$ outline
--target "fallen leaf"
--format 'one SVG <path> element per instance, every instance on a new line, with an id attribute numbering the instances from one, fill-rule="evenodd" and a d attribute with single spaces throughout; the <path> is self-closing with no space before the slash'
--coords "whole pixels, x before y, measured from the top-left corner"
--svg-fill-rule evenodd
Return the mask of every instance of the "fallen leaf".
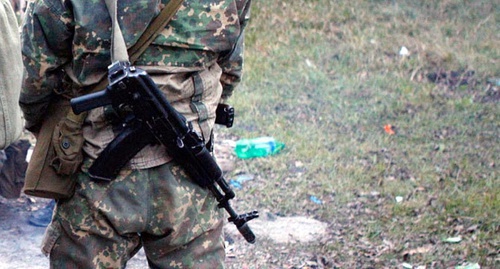
<path id="1" fill-rule="evenodd" d="M 468 228 L 467 227 L 467 232 L 470 232 L 471 233 L 476 231 L 479 227 L 478 225 L 474 225 L 472 226 Z"/>
<path id="2" fill-rule="evenodd" d="M 403 255 L 407 255 L 424 254 L 430 252 L 432 248 L 432 245 L 428 245 L 420 247 L 414 249 L 408 250 L 404 252 L 403 251 Z"/>
<path id="3" fill-rule="evenodd" d="M 384 126 L 384 129 L 386 133 L 390 135 L 394 135 L 395 133 L 395 132 L 392 125 L 390 124 L 388 124 Z"/>

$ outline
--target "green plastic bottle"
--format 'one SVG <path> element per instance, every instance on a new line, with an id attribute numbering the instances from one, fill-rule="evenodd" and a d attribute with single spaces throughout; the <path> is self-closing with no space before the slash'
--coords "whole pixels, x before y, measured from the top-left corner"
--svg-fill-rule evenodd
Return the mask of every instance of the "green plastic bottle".
<path id="1" fill-rule="evenodd" d="M 243 139 L 236 141 L 235 152 L 238 158 L 245 159 L 259 157 L 263 157 L 275 154 L 279 152 L 280 150 L 284 148 L 284 143 L 278 142 L 272 137 L 258 137 L 260 138 L 247 139 Z"/>

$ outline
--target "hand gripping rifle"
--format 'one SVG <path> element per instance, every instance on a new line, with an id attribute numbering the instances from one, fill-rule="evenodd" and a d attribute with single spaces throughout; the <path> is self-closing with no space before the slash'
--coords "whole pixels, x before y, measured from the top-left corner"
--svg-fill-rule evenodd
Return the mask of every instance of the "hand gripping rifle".
<path id="1" fill-rule="evenodd" d="M 126 163 L 144 147 L 149 144 L 161 143 L 165 146 L 167 151 L 185 170 L 197 184 L 210 190 L 218 202 L 218 208 L 224 208 L 229 214 L 228 221 L 234 223 L 247 242 L 255 243 L 255 236 L 246 222 L 259 216 L 257 211 L 239 215 L 233 210 L 228 201 L 236 196 L 223 177 L 221 170 L 205 145 L 183 116 L 172 107 L 163 94 L 145 71 L 131 66 L 129 62 L 116 62 L 109 67 L 108 74 L 109 85 L 104 90 L 71 99 L 71 106 L 75 114 L 95 108 L 111 104 L 115 110 L 127 115 L 124 121 L 124 129 L 101 153 L 89 169 L 89 176 L 96 180 L 113 180 Z"/>

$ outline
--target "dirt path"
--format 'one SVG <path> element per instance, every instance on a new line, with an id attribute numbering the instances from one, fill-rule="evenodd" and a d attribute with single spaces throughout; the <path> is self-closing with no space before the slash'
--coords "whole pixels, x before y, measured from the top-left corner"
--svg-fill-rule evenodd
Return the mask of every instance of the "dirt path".
<path id="1" fill-rule="evenodd" d="M 48 268 L 48 261 L 39 250 L 39 246 L 44 232 L 44 228 L 28 225 L 27 220 L 30 212 L 26 210 L 36 205 L 30 203 L 28 199 L 21 198 L 14 200 L 9 200 L 0 198 L 0 262 L 0 268 L 10 269 L 19 268 L 31 268 L 35 269 L 40 268 Z M 42 201 L 38 203 L 42 206 Z"/>
<path id="2" fill-rule="evenodd" d="M 49 268 L 49 260 L 40 252 L 40 244 L 42 240 L 45 228 L 32 226 L 27 222 L 32 211 L 42 208 L 47 204 L 49 200 L 38 198 L 31 198 L 23 195 L 17 199 L 6 199 L 0 196 L 0 269 L 17 269 L 21 268 L 40 269 Z M 227 254 L 226 267 L 231 268 L 259 268 L 258 266 L 266 263 L 265 258 L 272 253 L 266 253 L 260 244 L 262 240 L 285 245 L 291 241 L 300 242 L 305 242 L 318 239 L 325 232 L 326 224 L 310 219 L 301 217 L 289 218 L 281 218 L 262 213 L 259 218 L 252 221 L 251 226 L 259 241 L 255 246 L 245 242 L 232 224 L 226 225 L 225 231 L 227 242 Z M 145 253 L 141 251 L 127 263 L 127 269 L 137 269 L 148 268 Z"/>
<path id="3" fill-rule="evenodd" d="M 327 224 L 305 217 L 280 217 L 264 212 L 260 212 L 260 217 L 250 222 L 250 226 L 256 235 L 258 242 L 253 245 L 246 242 L 231 223 L 227 223 L 225 228 L 226 248 L 226 265 L 228 269 L 255 268 L 278 268 L 268 264 L 275 254 L 276 245 L 281 245 L 281 252 L 286 253 L 286 248 L 282 248 L 290 243 L 306 243 L 312 241 L 316 241 L 323 236 L 327 228 Z M 21 197 L 16 199 L 6 199 L 0 195 L 0 269 L 17 269 L 21 268 L 42 269 L 49 268 L 49 260 L 41 253 L 40 246 L 45 231 L 45 227 L 36 227 L 29 224 L 28 219 L 32 212 L 45 206 L 50 201 L 46 199 L 30 197 L 21 193 Z M 218 161 L 222 163 L 223 170 L 227 171 L 234 168 L 232 149 L 223 145 L 216 145 L 220 157 Z M 127 263 L 127 269 L 137 269 L 148 268 L 145 253 L 141 251 Z"/>
<path id="4" fill-rule="evenodd" d="M 43 199 L 36 199 L 23 197 L 16 199 L 6 199 L 0 196 L 0 269 L 17 269 L 21 268 L 40 269 L 45 269 L 49 268 L 49 260 L 40 252 L 40 244 L 42 240 L 45 228 L 29 225 L 28 219 L 32 211 L 41 208 L 47 204 L 47 200 Z M 127 264 L 127 269 L 132 269 L 147 268 L 147 263 L 144 253 L 140 252 Z"/>

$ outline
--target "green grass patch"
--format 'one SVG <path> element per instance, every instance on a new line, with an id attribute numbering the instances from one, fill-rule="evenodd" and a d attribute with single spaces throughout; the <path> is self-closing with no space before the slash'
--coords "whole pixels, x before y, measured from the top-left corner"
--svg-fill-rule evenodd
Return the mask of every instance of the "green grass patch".
<path id="1" fill-rule="evenodd" d="M 359 264 L 375 266 L 397 266 L 408 261 L 415 265 L 447 267 L 469 262 L 479 262 L 486 268 L 498 266 L 499 192 L 498 170 L 500 155 L 499 139 L 500 118 L 498 85 L 487 84 L 488 79 L 500 77 L 499 10 L 493 1 L 353 1 L 255 1 L 251 22 L 247 31 L 245 77 L 231 101 L 238 113 L 233 129 L 219 131 L 243 138 L 273 136 L 287 145 L 280 154 L 267 158 L 238 161 L 241 168 L 259 176 L 258 184 L 247 186 L 241 193 L 249 207 L 258 206 L 259 210 L 284 215 L 308 215 L 330 223 L 333 228 L 341 226 L 343 244 L 339 244 L 336 237 L 323 243 L 318 251 L 333 265 L 335 260 L 345 268 L 363 267 Z M 433 251 L 405 256 L 405 250 L 430 245 Z M 442 243 L 442 237 L 462 235 L 463 241 L 456 245 Z M 388 134 L 383 128 L 389 124 L 393 126 L 394 135 Z M 308 246 L 293 246 L 294 251 L 308 251 Z M 322 204 L 311 203 L 311 195 L 323 200 Z M 403 46 L 409 50 L 408 56 L 398 54 Z"/>

